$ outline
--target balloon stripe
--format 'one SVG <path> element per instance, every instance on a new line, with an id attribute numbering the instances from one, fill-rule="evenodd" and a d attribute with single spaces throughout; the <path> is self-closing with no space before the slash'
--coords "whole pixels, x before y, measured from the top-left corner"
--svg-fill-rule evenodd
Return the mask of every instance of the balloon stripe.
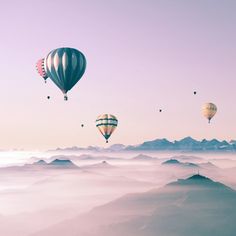
<path id="1" fill-rule="evenodd" d="M 56 71 L 56 69 L 53 62 L 54 62 L 54 57 L 56 53 L 56 51 L 54 51 L 51 56 L 52 59 L 50 60 L 52 61 L 51 66 L 51 75 L 52 75 L 54 79 L 53 81 L 63 92 L 63 85 L 60 78 L 58 71 Z"/>
<path id="2" fill-rule="evenodd" d="M 105 123 L 103 124 L 98 124 L 96 125 L 97 127 L 102 126 L 110 126 L 117 127 L 117 124 L 113 124 Z"/>

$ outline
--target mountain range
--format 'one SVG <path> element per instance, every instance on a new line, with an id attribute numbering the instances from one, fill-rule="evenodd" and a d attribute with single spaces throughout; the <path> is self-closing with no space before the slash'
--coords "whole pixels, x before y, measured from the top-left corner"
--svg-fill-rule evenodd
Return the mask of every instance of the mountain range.
<path id="1" fill-rule="evenodd" d="M 186 137 L 180 140 L 170 141 L 164 138 L 162 139 L 157 139 L 150 141 L 146 141 L 141 144 L 137 145 L 130 145 L 126 146 L 122 144 L 114 144 L 109 147 L 105 148 L 100 147 L 90 146 L 86 148 L 76 147 L 76 146 L 65 148 L 58 148 L 55 150 L 50 151 L 69 152 L 67 151 L 74 152 L 79 151 L 112 152 L 135 151 L 192 151 L 198 152 L 209 151 L 219 151 L 236 152 L 236 141 L 232 140 L 228 142 L 224 140 L 220 141 L 216 139 L 208 140 L 204 139 L 200 141 L 196 140 L 191 137 Z"/>
<path id="2" fill-rule="evenodd" d="M 236 214 L 236 191 L 218 182 L 216 182 L 204 176 L 198 174 L 185 179 L 179 179 L 178 181 L 170 183 L 159 189 L 155 189 L 142 193 L 129 194 L 109 203 L 95 208 L 88 213 L 66 221 L 33 235 L 36 236 L 47 236 L 51 235 L 64 236 L 69 232 L 71 236 L 81 235 L 86 236 L 101 236 L 105 235 L 114 236 L 122 236 L 126 235 L 133 236 L 199 236 L 207 236 L 211 235 L 218 236 L 234 236 L 236 231 L 236 226 L 235 222 Z"/>
<path id="3" fill-rule="evenodd" d="M 128 146 L 124 149 L 129 150 L 165 150 L 169 151 L 170 150 L 191 151 L 236 151 L 236 143 L 232 141 L 230 142 L 225 141 L 220 141 L 216 139 L 208 140 L 204 139 L 200 141 L 194 139 L 190 137 L 186 137 L 178 141 L 176 140 L 172 142 L 166 139 L 156 139 L 152 141 L 147 141 L 139 145 L 135 146 Z"/>
<path id="4" fill-rule="evenodd" d="M 35 167 L 46 168 L 55 168 L 64 169 L 62 168 L 71 169 L 75 169 L 79 168 L 78 166 L 74 164 L 71 160 L 67 159 L 54 159 L 54 160 L 48 163 L 46 161 L 42 160 L 37 161 L 31 164 L 26 164 L 22 167 L 29 168 Z"/>

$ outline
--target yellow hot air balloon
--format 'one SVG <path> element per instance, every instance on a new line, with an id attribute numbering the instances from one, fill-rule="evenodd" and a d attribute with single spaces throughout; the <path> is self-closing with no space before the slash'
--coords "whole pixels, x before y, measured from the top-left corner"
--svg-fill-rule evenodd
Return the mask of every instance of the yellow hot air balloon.
<path id="1" fill-rule="evenodd" d="M 211 103 L 207 103 L 203 105 L 202 110 L 203 115 L 207 118 L 209 123 L 210 123 L 211 119 L 213 118 L 217 111 L 217 108 L 215 104 Z"/>
<path id="2" fill-rule="evenodd" d="M 114 115 L 108 114 L 105 114 L 98 116 L 96 120 L 96 125 L 99 130 L 106 140 L 106 143 L 108 143 L 108 140 L 109 138 L 116 128 L 118 124 L 118 120 L 117 119 Z"/>

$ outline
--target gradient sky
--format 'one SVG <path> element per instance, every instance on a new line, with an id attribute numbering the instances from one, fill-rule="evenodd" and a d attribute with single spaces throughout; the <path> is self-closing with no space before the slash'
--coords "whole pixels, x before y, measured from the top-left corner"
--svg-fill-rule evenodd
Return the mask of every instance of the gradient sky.
<path id="1" fill-rule="evenodd" d="M 111 138 L 110 143 L 138 144 L 146 140 L 165 137 L 172 140 L 190 136 L 199 139 L 205 138 L 236 139 L 236 108 L 234 104 L 236 96 L 236 1 L 222 0 L 95 0 L 63 0 L 53 1 L 43 0 L 39 1 L 29 0 L 16 1 L 10 0 L 0 2 L 0 26 L 1 32 L 0 47 L 1 55 L 0 60 L 1 76 L 0 81 L 1 91 L 0 95 L 1 115 L 0 129 L 1 133 L 0 148 L 5 149 L 14 148 L 37 149 L 71 146 L 104 145 L 104 140 L 95 126 L 95 118 L 102 113 L 111 113 L 119 118 L 119 126 Z M 87 59 L 87 69 L 85 75 L 69 93 L 69 102 L 64 102 L 62 93 L 51 81 L 45 84 L 34 68 L 38 59 L 44 57 L 52 49 L 65 46 L 77 48 L 83 52 Z M 218 105 L 218 112 L 210 126 L 201 114 L 201 107 L 204 102 L 212 102 Z M 194 90 L 198 92 L 197 96 L 192 95 Z M 46 99 L 47 94 L 51 96 L 51 100 Z M 157 112 L 159 108 L 163 109 L 162 113 Z M 81 123 L 85 124 L 84 128 L 79 127 Z"/>

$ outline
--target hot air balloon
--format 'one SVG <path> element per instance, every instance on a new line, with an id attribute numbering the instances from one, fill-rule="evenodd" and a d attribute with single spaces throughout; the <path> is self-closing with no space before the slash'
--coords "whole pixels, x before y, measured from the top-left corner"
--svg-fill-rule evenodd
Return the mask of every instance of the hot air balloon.
<path id="1" fill-rule="evenodd" d="M 209 123 L 210 123 L 211 119 L 213 118 L 217 111 L 217 108 L 215 104 L 211 103 L 207 103 L 203 105 L 202 110 L 203 115 L 207 118 Z"/>
<path id="2" fill-rule="evenodd" d="M 47 99 L 50 99 L 50 96 L 47 96 Z"/>
<path id="3" fill-rule="evenodd" d="M 198 92 L 194 91 L 194 95 L 198 94 L 196 93 Z"/>
<path id="4" fill-rule="evenodd" d="M 162 112 L 162 109 L 159 109 L 159 112 Z"/>
<path id="5" fill-rule="evenodd" d="M 84 124 L 81 124 L 82 129 L 84 126 Z"/>
<path id="6" fill-rule="evenodd" d="M 36 64 L 36 68 L 41 77 L 43 77 L 44 81 L 45 79 L 45 84 L 48 77 L 44 67 L 44 58 L 43 58 L 39 60 L 38 61 Z"/>
<path id="7" fill-rule="evenodd" d="M 109 138 L 116 128 L 118 124 L 118 120 L 117 119 L 114 115 L 108 114 L 104 114 L 99 116 L 98 117 L 96 120 L 96 125 L 99 130 L 106 140 L 106 143 L 108 143 L 108 140 Z"/>
<path id="8" fill-rule="evenodd" d="M 83 75 L 85 71 L 86 65 L 86 59 L 84 55 L 79 51 L 73 48 L 59 48 L 50 52 L 45 59 L 45 66 L 46 72 L 47 74 L 56 85 L 62 91 L 64 95 L 64 100 L 68 100 L 67 93 L 67 92 L 73 88 L 76 83 L 80 80 Z"/>

